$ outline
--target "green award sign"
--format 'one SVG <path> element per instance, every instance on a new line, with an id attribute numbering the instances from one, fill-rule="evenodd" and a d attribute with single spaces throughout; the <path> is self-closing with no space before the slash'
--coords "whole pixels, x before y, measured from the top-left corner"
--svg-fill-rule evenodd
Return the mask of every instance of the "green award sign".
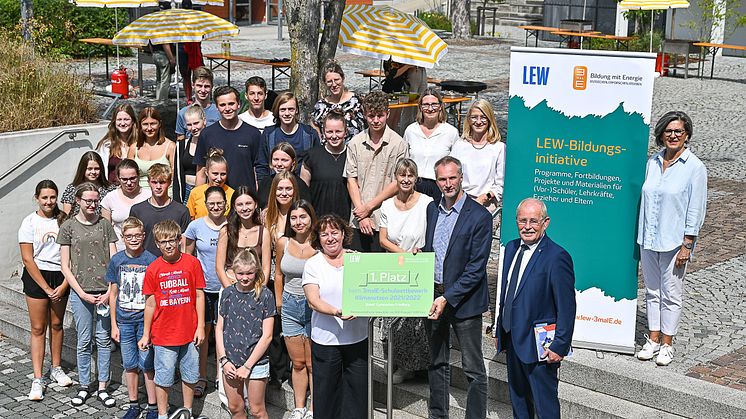
<path id="1" fill-rule="evenodd" d="M 415 255 L 408 253 L 345 253 L 344 258 L 344 272 L 342 310 L 345 315 L 372 317 L 427 317 L 433 301 L 434 273 L 434 253 L 419 253 Z"/>

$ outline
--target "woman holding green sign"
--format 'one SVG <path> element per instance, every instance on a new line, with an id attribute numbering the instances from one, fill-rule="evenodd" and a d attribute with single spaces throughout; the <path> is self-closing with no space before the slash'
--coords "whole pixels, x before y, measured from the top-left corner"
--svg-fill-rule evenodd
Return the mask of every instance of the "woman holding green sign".
<path id="1" fill-rule="evenodd" d="M 344 254 L 349 251 L 343 248 L 352 241 L 352 230 L 344 220 L 337 215 L 331 214 L 320 217 L 315 230 L 314 246 L 321 251 L 309 259 L 305 264 L 302 283 L 308 303 L 312 310 L 311 325 L 311 341 L 314 399 L 314 413 L 316 419 L 355 418 L 367 418 L 367 384 L 368 370 L 367 359 L 368 319 L 343 315 L 341 308 L 343 287 Z"/>
<path id="2" fill-rule="evenodd" d="M 398 190 L 395 196 L 384 201 L 381 206 L 380 227 L 379 239 L 381 247 L 391 253 L 408 253 L 424 247 L 428 204 L 433 201 L 431 197 L 414 190 L 418 179 L 418 167 L 412 159 L 402 159 L 397 164 L 394 172 Z M 391 343 L 386 332 L 390 328 L 394 346 L 394 364 L 393 383 L 397 384 L 414 377 L 416 371 L 426 370 L 430 363 L 429 348 L 425 331 L 424 318 L 384 318 L 383 338 Z"/>

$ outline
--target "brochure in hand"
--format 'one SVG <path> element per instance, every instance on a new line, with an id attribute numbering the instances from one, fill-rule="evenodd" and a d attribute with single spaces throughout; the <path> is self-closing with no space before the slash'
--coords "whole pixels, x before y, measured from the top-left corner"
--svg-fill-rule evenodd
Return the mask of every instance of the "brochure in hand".
<path id="1" fill-rule="evenodd" d="M 546 361 L 545 350 L 549 348 L 554 339 L 555 334 L 556 324 L 541 323 L 534 326 L 534 332 L 538 361 Z M 572 348 L 565 357 L 565 358 L 572 355 Z"/>

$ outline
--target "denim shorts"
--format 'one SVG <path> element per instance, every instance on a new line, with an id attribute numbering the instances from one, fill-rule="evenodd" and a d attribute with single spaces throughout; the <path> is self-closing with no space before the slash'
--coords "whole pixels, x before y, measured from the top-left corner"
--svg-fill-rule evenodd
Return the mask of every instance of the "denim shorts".
<path id="1" fill-rule="evenodd" d="M 257 380 L 264 379 L 268 378 L 270 374 L 270 369 L 269 362 L 265 362 L 264 364 L 259 365 L 255 365 L 251 370 L 249 379 L 253 380 Z"/>
<path id="2" fill-rule="evenodd" d="M 141 321 L 117 323 L 120 333 L 120 342 L 123 367 L 126 370 L 154 371 L 154 353 L 152 346 L 146 351 L 141 351 L 138 346 L 138 341 L 142 338 L 144 325 L 142 320 Z"/>
<path id="3" fill-rule="evenodd" d="M 282 335 L 286 337 L 292 337 L 301 335 L 305 335 L 309 339 L 311 335 L 311 316 L 312 312 L 307 302 L 305 295 L 295 295 L 287 292 L 283 292 L 282 299 L 281 319 L 282 331 Z"/>
<path id="4" fill-rule="evenodd" d="M 192 342 L 179 346 L 160 346 L 154 345 L 155 361 L 155 384 L 161 387 L 171 387 L 174 383 L 176 366 L 179 366 L 180 375 L 183 382 L 189 384 L 196 384 L 199 378 L 199 354 L 194 344 Z"/>

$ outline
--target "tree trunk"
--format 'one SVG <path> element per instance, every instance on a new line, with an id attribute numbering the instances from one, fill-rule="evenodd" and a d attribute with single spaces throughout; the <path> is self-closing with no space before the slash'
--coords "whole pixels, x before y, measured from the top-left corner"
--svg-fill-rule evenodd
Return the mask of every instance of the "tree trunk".
<path id="1" fill-rule="evenodd" d="M 318 68 L 321 70 L 327 62 L 335 57 L 342 17 L 345 5 L 345 0 L 329 0 L 328 6 L 325 12 L 324 18 L 324 27 L 319 47 L 318 60 Z M 324 86 L 323 74 L 319 70 L 318 74 L 319 80 L 319 86 Z"/>
<path id="2" fill-rule="evenodd" d="M 452 30 L 453 38 L 458 39 L 466 39 L 472 37 L 470 30 L 470 0 L 453 0 L 452 4 L 451 15 Z"/>
<path id="3" fill-rule="evenodd" d="M 21 0 L 20 9 L 21 7 L 22 31 L 22 37 L 25 42 L 33 45 L 33 39 L 31 25 L 31 21 L 33 17 L 33 0 Z"/>
<path id="4" fill-rule="evenodd" d="M 285 8 L 290 39 L 291 53 L 291 70 L 290 87 L 297 97 L 301 121 L 308 122 L 310 114 L 318 98 L 318 47 L 320 23 L 320 0 L 285 0 Z"/>

